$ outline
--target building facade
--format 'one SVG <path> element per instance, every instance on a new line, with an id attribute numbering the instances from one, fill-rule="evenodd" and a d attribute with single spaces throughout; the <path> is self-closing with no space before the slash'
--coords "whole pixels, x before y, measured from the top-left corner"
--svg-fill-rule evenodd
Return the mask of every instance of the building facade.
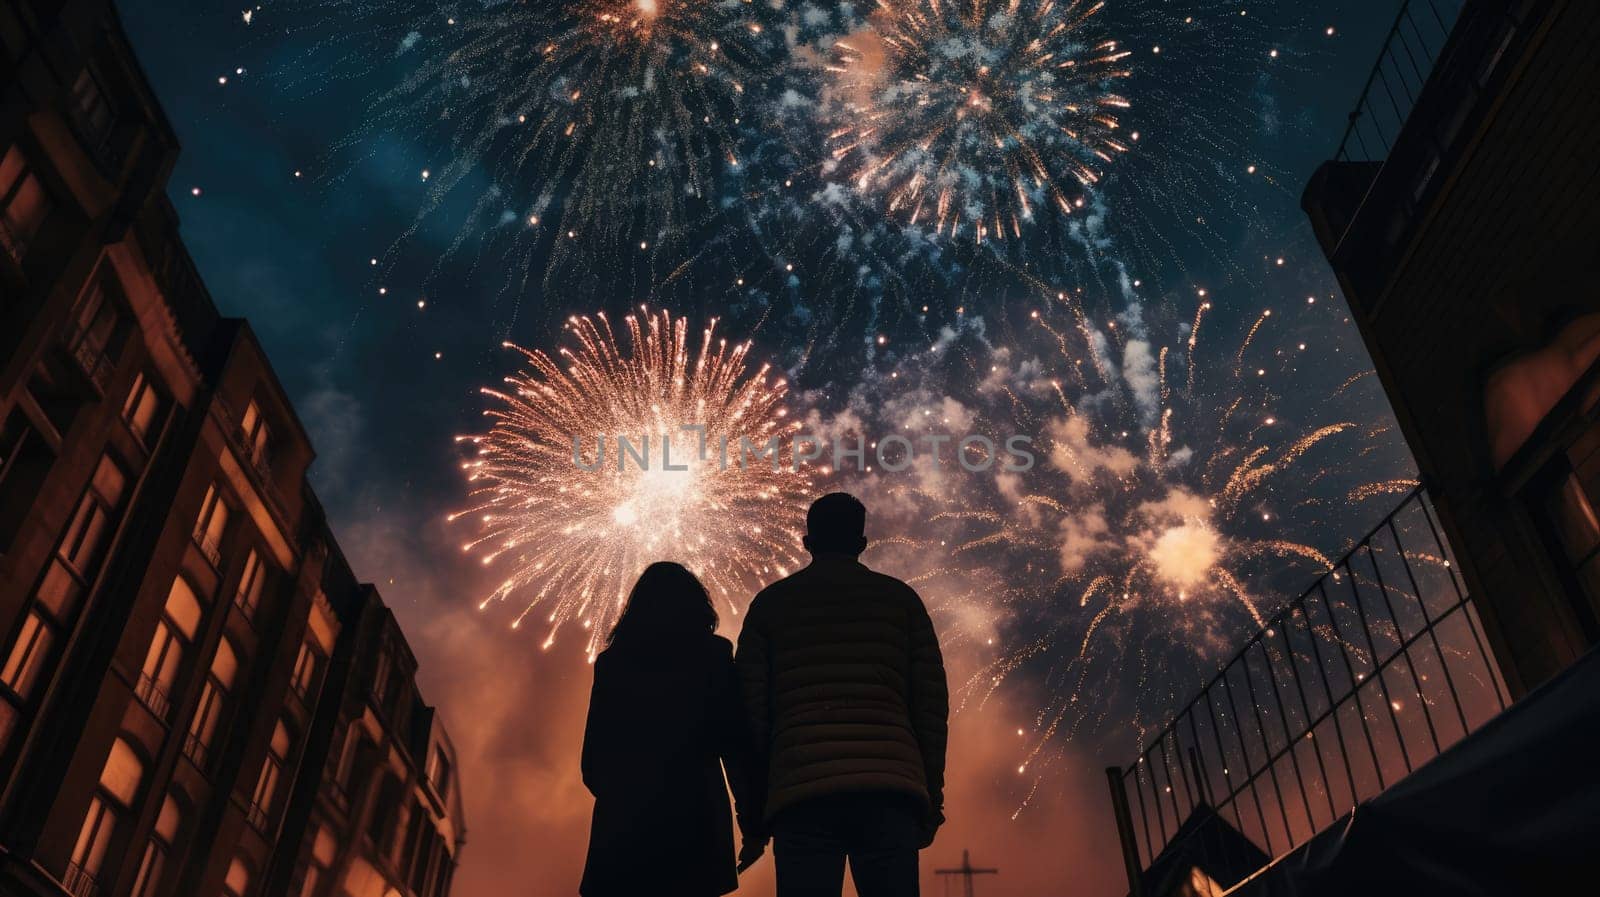
<path id="1" fill-rule="evenodd" d="M 0 0 L 0 895 L 422 897 L 447 894 L 464 836 L 455 754 L 441 724 L 415 690 L 416 663 L 379 595 L 350 572 L 305 477 L 314 450 L 248 323 L 219 315 L 178 236 L 177 219 L 164 191 L 179 145 L 105 0 Z"/>
<path id="2" fill-rule="evenodd" d="M 1600 35 L 1600 5 L 1574 0 L 1471 0 L 1456 4 L 1418 1 L 1403 6 L 1338 156 L 1315 172 L 1302 201 L 1336 274 L 1452 545 L 1509 687 L 1520 695 L 1567 667 L 1600 639 L 1600 263 L 1593 235 L 1600 231 L 1600 183 L 1594 176 L 1594 149 L 1600 137 L 1590 86 L 1600 81 L 1600 61 L 1591 49 Z M 1453 24 L 1440 18 L 1440 10 L 1461 9 Z"/>

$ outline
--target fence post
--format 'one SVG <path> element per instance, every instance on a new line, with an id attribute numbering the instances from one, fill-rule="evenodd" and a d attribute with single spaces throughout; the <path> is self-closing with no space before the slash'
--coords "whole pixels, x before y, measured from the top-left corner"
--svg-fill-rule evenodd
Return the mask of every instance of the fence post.
<path id="1" fill-rule="evenodd" d="M 1129 897 L 1144 897 L 1138 849 L 1120 766 L 1105 767 L 1111 796 L 1129 887 Z"/>

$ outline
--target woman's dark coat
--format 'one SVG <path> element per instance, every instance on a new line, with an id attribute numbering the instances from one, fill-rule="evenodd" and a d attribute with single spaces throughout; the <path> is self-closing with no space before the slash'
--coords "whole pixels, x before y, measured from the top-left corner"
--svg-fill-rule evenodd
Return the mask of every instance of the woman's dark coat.
<path id="1" fill-rule="evenodd" d="M 621 637 L 597 657 L 582 756 L 583 781 L 596 799 L 586 866 L 579 892 L 586 897 L 661 895 L 668 897 L 712 897 L 736 890 L 734 832 L 724 768 L 738 804 L 758 821 L 761 813 L 745 800 L 748 744 L 730 642 L 708 632 L 678 638 L 649 635 L 631 642 Z"/>

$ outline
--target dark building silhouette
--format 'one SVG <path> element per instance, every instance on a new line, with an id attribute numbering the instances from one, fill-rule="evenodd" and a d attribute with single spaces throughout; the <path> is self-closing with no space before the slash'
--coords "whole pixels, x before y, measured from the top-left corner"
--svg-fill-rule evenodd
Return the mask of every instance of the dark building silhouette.
<path id="1" fill-rule="evenodd" d="M 0 895 L 73 895 L 77 897 L 337 897 L 434 897 L 447 894 L 464 836 L 456 757 L 443 727 L 414 688 L 415 660 L 376 590 L 350 572 L 305 478 L 314 450 L 246 321 L 220 317 L 178 236 L 176 215 L 163 192 L 179 148 L 108 2 L 0 0 Z"/>
<path id="2" fill-rule="evenodd" d="M 1508 684 L 1517 695 L 1551 678 L 1600 639 L 1600 321 L 1600 263 L 1593 236 L 1600 231 L 1600 181 L 1593 174 L 1599 128 L 1592 85 L 1600 82 L 1600 5 L 1574 0 L 1418 0 L 1405 4 L 1337 157 L 1317 170 L 1302 200 L 1343 290 L 1457 557 Z M 1441 14 L 1461 8 L 1453 27 Z"/>

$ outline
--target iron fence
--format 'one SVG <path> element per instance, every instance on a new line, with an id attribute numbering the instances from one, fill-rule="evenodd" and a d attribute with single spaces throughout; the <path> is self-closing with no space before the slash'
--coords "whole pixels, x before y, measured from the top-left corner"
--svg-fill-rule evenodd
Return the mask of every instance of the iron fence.
<path id="1" fill-rule="evenodd" d="M 1277 612 L 1143 750 L 1132 765 L 1107 769 L 1131 878 L 1170 848 L 1249 852 L 1253 857 L 1214 857 L 1222 869 L 1255 868 L 1296 848 L 1503 709 L 1510 700 L 1424 490 L 1417 489 L 1308 589 Z M 1239 839 L 1195 838 L 1195 844 L 1175 845 L 1185 821 L 1205 815 L 1208 807 L 1261 851 L 1242 851 Z"/>
<path id="2" fill-rule="evenodd" d="M 99 890 L 95 874 L 89 872 L 76 862 L 69 862 L 61 883 L 66 892 L 74 897 L 97 897 Z"/>
<path id="3" fill-rule="evenodd" d="M 1454 24 L 1467 0 L 1403 0 L 1376 62 L 1352 111 L 1336 157 L 1339 161 L 1378 162 L 1385 160 L 1444 47 Z"/>

